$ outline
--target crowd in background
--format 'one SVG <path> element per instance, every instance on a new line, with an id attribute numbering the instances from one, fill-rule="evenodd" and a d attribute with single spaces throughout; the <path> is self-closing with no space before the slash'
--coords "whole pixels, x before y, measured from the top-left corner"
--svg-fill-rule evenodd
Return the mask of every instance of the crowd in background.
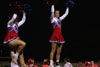
<path id="1" fill-rule="evenodd" d="M 77 65 L 77 67 L 100 67 L 100 61 L 96 63 L 95 64 L 94 60 L 90 60 L 92 61 L 85 61 L 85 63 L 79 62 Z"/>
<path id="2" fill-rule="evenodd" d="M 96 62 L 94 60 L 82 62 L 79 62 L 74 64 L 74 63 L 70 61 L 70 58 L 65 58 L 64 61 L 64 63 L 60 64 L 60 67 L 100 67 L 100 61 Z M 50 67 L 49 64 L 49 59 L 44 59 L 42 63 L 41 62 L 41 66 L 37 65 L 37 64 L 34 59 L 30 58 L 29 57 L 28 64 L 27 62 L 28 67 Z M 0 67 L 11 67 L 9 66 L 2 66 L 0 63 Z M 55 63 L 54 61 L 54 66 L 56 67 Z"/>
<path id="3" fill-rule="evenodd" d="M 71 63 L 70 58 L 65 58 L 64 61 L 64 65 L 61 65 L 61 67 L 100 67 L 100 60 L 96 65 L 95 62 L 93 60 L 89 61 L 81 62 L 77 63 L 77 65 L 76 66 Z M 41 67 L 49 67 L 49 63 L 48 59 L 44 59 L 43 64 Z M 29 67 L 33 65 L 35 67 L 39 67 L 36 65 L 34 65 L 34 60 L 30 59 L 29 60 Z"/>

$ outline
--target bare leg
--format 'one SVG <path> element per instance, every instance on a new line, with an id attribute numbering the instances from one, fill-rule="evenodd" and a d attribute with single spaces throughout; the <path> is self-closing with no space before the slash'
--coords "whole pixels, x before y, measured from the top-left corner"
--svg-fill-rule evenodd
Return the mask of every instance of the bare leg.
<path id="1" fill-rule="evenodd" d="M 16 62 L 17 65 L 17 62 L 19 54 L 23 51 L 23 49 L 25 46 L 26 45 L 24 41 L 19 40 L 15 39 L 17 40 L 14 40 L 10 42 L 9 41 L 9 46 L 12 50 L 13 47 L 17 47 L 18 45 L 18 48 L 16 54 L 13 55 L 12 51 L 11 53 L 11 57 L 15 57 L 14 58 L 15 63 Z M 12 58 L 11 59 L 13 60 Z"/>
<path id="2" fill-rule="evenodd" d="M 23 41 L 19 40 L 15 39 L 17 40 L 14 40 L 10 42 L 9 41 L 9 46 L 18 46 L 17 52 L 20 53 L 22 52 L 24 47 L 25 47 L 26 43 Z"/>
<path id="3" fill-rule="evenodd" d="M 60 55 L 62 50 L 63 45 L 59 45 L 61 46 L 57 46 L 57 49 L 56 60 L 58 60 L 58 63 L 60 59 Z"/>
<path id="4" fill-rule="evenodd" d="M 55 53 L 57 44 L 56 43 L 52 43 L 51 46 L 51 51 L 50 56 L 50 60 L 53 60 L 54 54 Z"/>
<path id="5" fill-rule="evenodd" d="M 51 49 L 50 58 L 50 65 L 53 65 L 53 60 L 56 49 L 57 45 L 56 43 L 52 43 L 51 45 Z"/>
<path id="6" fill-rule="evenodd" d="M 27 65 L 25 63 L 23 52 L 22 52 L 19 57 L 19 61 L 21 66 L 23 65 L 23 67 L 27 67 Z"/>

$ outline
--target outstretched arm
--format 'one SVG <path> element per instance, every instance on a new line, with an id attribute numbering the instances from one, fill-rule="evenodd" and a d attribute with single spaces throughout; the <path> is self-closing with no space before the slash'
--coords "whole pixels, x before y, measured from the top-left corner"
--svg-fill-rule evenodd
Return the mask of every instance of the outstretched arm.
<path id="1" fill-rule="evenodd" d="M 54 13 L 55 9 L 53 4 L 51 7 L 51 17 L 52 19 L 54 17 Z"/>
<path id="2" fill-rule="evenodd" d="M 18 27 L 19 27 L 24 24 L 24 23 L 26 19 L 26 14 L 27 13 L 23 12 L 23 16 L 22 20 L 18 23 Z"/>
<path id="3" fill-rule="evenodd" d="M 8 27 L 12 24 L 10 23 L 13 23 L 17 16 L 18 15 L 14 13 L 12 18 L 10 19 L 12 20 L 9 20 L 7 25 Z"/>
<path id="4" fill-rule="evenodd" d="M 64 15 L 60 17 L 60 20 L 62 20 L 67 16 L 69 12 L 69 8 L 66 8 L 66 11 Z"/>

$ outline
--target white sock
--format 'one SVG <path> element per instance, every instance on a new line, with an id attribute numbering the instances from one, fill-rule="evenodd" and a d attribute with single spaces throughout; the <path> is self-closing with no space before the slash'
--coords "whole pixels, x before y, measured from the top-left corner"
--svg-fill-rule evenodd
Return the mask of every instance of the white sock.
<path id="1" fill-rule="evenodd" d="M 17 62 L 19 54 L 17 51 L 15 55 L 14 53 L 14 60 L 17 65 Z"/>
<path id="2" fill-rule="evenodd" d="M 61 62 L 58 60 L 56 60 L 56 62 Z"/>
<path id="3" fill-rule="evenodd" d="M 50 60 L 50 65 L 53 65 L 53 60 Z"/>
<path id="4" fill-rule="evenodd" d="M 19 55 L 19 53 L 17 51 L 15 55 L 18 57 Z"/>
<path id="5" fill-rule="evenodd" d="M 19 53 L 17 52 L 16 51 L 15 58 L 18 59 Z"/>

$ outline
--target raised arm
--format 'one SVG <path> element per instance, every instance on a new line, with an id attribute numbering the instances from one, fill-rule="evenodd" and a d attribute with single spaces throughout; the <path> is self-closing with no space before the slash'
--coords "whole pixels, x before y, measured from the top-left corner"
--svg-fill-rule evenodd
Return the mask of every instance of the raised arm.
<path id="1" fill-rule="evenodd" d="M 13 16 L 8 22 L 7 26 L 9 27 L 11 24 L 12 23 L 13 23 L 17 16 L 18 15 L 14 13 Z"/>
<path id="2" fill-rule="evenodd" d="M 23 16 L 22 20 L 18 23 L 18 27 L 19 27 L 24 24 L 24 23 L 26 19 L 26 14 L 27 13 L 23 12 Z"/>
<path id="3" fill-rule="evenodd" d="M 53 4 L 51 7 L 51 17 L 52 19 L 54 17 L 54 13 L 55 9 Z"/>
<path id="4" fill-rule="evenodd" d="M 60 20 L 62 20 L 67 16 L 69 12 L 69 8 L 66 8 L 65 14 L 60 17 Z"/>

